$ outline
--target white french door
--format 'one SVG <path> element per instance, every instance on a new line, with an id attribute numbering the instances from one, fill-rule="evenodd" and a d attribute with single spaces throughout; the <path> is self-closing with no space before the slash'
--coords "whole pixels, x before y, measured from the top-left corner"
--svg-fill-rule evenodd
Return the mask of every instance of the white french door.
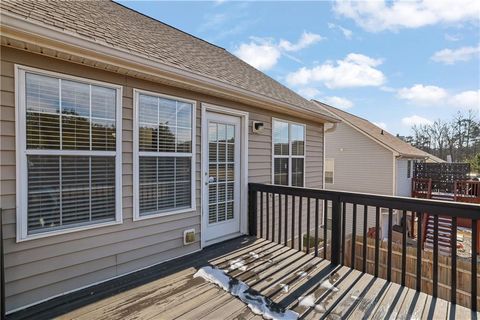
<path id="1" fill-rule="evenodd" d="M 203 186 L 203 226 L 202 235 L 206 243 L 213 243 L 217 239 L 222 240 L 228 236 L 238 234 L 240 230 L 240 204 L 241 168 L 240 157 L 242 141 L 241 134 L 241 118 L 207 111 L 204 116 L 206 117 L 202 130 L 203 140 L 205 144 L 203 158 L 204 181 Z"/>

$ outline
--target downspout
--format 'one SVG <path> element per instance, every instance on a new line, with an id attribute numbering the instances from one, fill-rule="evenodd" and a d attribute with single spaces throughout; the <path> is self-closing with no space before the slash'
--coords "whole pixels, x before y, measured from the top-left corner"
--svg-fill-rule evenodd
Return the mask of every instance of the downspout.
<path id="1" fill-rule="evenodd" d="M 332 127 L 328 128 L 329 129 L 324 130 L 324 133 L 334 132 L 336 130 L 338 123 L 334 123 L 333 122 Z"/>

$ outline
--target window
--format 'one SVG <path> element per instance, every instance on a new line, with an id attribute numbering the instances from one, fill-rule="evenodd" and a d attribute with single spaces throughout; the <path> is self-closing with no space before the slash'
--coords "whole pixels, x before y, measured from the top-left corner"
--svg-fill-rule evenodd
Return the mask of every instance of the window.
<path id="1" fill-rule="evenodd" d="M 407 178 L 411 178 L 412 174 L 412 162 L 413 161 L 409 160 L 407 162 Z"/>
<path id="2" fill-rule="evenodd" d="M 274 184 L 295 186 L 302 187 L 304 186 L 305 159 L 305 125 L 292 123 L 278 120 L 273 120 L 273 178 Z"/>
<path id="3" fill-rule="evenodd" d="M 152 217 L 194 209 L 194 147 L 192 143 L 194 132 L 194 119 L 195 103 L 191 101 L 135 90 L 136 115 L 135 136 L 135 147 L 136 153 L 134 162 L 135 174 L 135 219 L 139 219 Z"/>
<path id="4" fill-rule="evenodd" d="M 332 184 L 334 183 L 334 159 L 325 159 L 325 183 Z"/>
<path id="5" fill-rule="evenodd" d="M 19 216 L 19 240 L 100 225 L 121 222 L 121 120 L 121 87 L 86 80 L 17 66 L 18 92 L 18 118 L 17 135 L 19 143 Z"/>

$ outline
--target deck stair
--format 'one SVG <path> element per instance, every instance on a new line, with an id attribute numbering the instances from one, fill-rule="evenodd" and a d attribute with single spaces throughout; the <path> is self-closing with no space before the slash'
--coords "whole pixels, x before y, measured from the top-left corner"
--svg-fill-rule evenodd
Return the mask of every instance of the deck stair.
<path id="1" fill-rule="evenodd" d="M 451 252 L 451 247 L 452 225 L 452 219 L 449 217 L 445 217 L 439 216 L 438 223 L 438 242 L 439 252 L 449 255 Z M 425 235 L 424 248 L 427 249 L 433 250 L 434 244 L 434 216 L 429 214 L 426 223 L 426 230 Z"/>

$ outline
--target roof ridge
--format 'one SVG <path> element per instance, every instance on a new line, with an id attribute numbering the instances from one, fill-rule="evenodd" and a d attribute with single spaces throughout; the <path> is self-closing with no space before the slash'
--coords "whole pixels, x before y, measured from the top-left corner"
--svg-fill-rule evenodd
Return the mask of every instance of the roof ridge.
<path id="1" fill-rule="evenodd" d="M 157 19 L 150 16 L 134 9 L 133 9 L 114 0 L 108 0 L 111 2 L 137 14 L 138 14 L 156 22 L 164 25 L 170 28 L 180 32 L 186 35 L 201 41 L 207 44 L 228 52 L 226 49 L 194 35 L 187 32 Z"/>
<path id="2" fill-rule="evenodd" d="M 316 103 L 327 111 L 335 115 L 359 130 L 366 135 L 377 142 L 385 145 L 389 148 L 400 154 L 411 155 L 415 154 L 409 154 L 401 150 L 400 146 L 397 146 L 375 136 L 366 129 L 361 127 L 358 123 L 354 123 L 349 117 L 353 117 L 362 121 L 365 121 L 370 125 L 382 131 L 382 136 L 387 137 L 386 134 L 396 140 L 396 142 L 406 146 L 406 147 L 414 149 L 418 152 L 427 156 L 431 155 L 424 151 L 401 139 L 397 136 L 378 126 L 369 120 L 332 106 L 314 99 L 311 99 Z M 342 114 L 337 114 L 334 110 L 329 110 L 330 108 L 338 111 Z"/>
<path id="3" fill-rule="evenodd" d="M 335 107 L 320 101 L 319 101 L 315 99 L 311 99 L 315 102 L 322 104 L 324 106 L 328 106 L 326 107 L 332 108 L 341 112 L 342 113 L 346 113 L 357 118 L 368 122 L 376 126 L 374 123 L 367 119 L 354 114 L 343 110 L 340 108 Z M 377 126 L 379 128 L 389 133 L 388 131 L 384 129 Z"/>

